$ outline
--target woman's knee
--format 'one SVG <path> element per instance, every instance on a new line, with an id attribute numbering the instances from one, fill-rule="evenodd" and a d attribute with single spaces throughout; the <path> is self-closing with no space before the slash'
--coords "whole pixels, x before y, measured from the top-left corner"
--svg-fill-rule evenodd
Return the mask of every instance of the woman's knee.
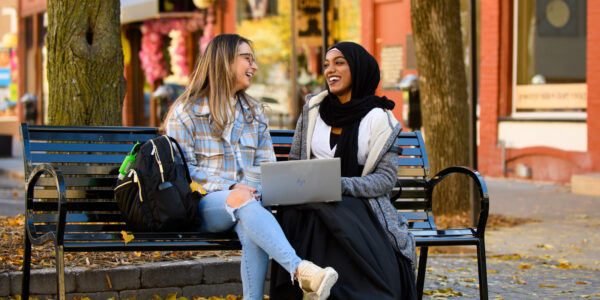
<path id="1" fill-rule="evenodd" d="M 238 208 L 248 201 L 253 200 L 253 195 L 247 190 L 240 189 L 236 189 L 229 193 L 229 194 L 226 199 L 226 205 L 232 208 Z"/>

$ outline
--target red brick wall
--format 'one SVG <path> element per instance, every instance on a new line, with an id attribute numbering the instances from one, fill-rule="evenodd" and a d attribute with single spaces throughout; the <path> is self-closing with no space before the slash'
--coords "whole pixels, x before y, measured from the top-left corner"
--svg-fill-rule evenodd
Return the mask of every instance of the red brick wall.
<path id="1" fill-rule="evenodd" d="M 587 2 L 587 57 L 587 82 L 588 96 L 587 109 L 588 115 L 587 119 L 588 131 L 588 152 L 591 162 L 590 171 L 596 172 L 600 171 L 600 49 L 600 1 L 591 0 Z"/>
<path id="2" fill-rule="evenodd" d="M 500 1 L 481 1 L 481 46 L 480 79 L 480 128 L 479 135 L 480 141 L 478 149 L 478 169 L 485 176 L 503 176 L 503 170 L 501 160 L 501 153 L 497 147 L 498 129 L 497 125 L 499 108 L 498 104 L 500 92 L 499 88 L 500 52 Z"/>

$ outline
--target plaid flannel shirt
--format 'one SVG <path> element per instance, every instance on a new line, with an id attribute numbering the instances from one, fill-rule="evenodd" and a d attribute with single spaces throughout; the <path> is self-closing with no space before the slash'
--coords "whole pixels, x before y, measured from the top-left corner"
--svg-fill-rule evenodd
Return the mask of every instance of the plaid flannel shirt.
<path id="1" fill-rule="evenodd" d="M 262 110 L 258 112 L 259 118 L 264 125 L 253 119 L 250 109 L 246 104 L 236 100 L 235 111 L 235 121 L 227 127 L 219 137 L 214 136 L 210 124 L 210 115 L 207 98 L 198 100 L 184 111 L 184 105 L 180 103 L 175 107 L 172 115 L 166 124 L 166 134 L 176 139 L 182 148 L 193 180 L 199 183 L 208 192 L 227 190 L 230 186 L 243 180 L 247 168 L 258 166 L 263 162 L 270 162 L 275 161 L 275 155 L 267 124 L 267 121 Z"/>

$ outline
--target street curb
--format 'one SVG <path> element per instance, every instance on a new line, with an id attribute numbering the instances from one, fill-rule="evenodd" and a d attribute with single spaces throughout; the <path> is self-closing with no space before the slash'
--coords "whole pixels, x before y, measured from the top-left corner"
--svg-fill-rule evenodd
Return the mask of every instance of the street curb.
<path id="1" fill-rule="evenodd" d="M 67 299 L 72 299 L 76 297 L 88 297 L 92 300 L 105 300 L 112 297 L 116 300 L 121 299 L 129 299 L 134 296 L 138 299 L 150 299 L 157 295 L 163 298 L 173 294 L 191 299 L 198 296 L 205 297 L 214 296 L 241 295 L 240 256 L 232 256 L 227 258 L 211 257 L 181 261 L 153 263 L 104 269 L 89 269 L 82 267 L 65 268 L 65 276 Z M 55 298 L 56 288 L 56 276 L 55 269 L 40 269 L 31 271 L 30 284 L 30 296 L 39 299 Z M 22 272 L 9 272 L 0 274 L 0 297 L 15 297 L 21 294 Z M 269 290 L 268 273 L 265 285 L 265 294 Z"/>

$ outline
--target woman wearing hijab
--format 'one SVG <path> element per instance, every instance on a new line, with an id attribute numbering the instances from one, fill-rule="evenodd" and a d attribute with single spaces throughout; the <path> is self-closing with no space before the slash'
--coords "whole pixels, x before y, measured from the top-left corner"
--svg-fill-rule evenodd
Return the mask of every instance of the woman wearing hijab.
<path id="1" fill-rule="evenodd" d="M 414 237 L 409 233 L 406 219 L 399 215 L 391 203 L 389 196 L 397 177 L 397 153 L 392 148 L 402 127 L 390 111 L 394 106 L 394 102 L 386 98 L 373 95 L 380 81 L 380 72 L 376 60 L 360 45 L 350 42 L 340 42 L 327 51 L 324 66 L 324 75 L 328 89 L 316 95 L 308 95 L 296 128 L 289 159 L 319 159 L 340 157 L 342 168 L 342 202 L 320 203 L 286 207 L 278 212 L 278 219 L 288 239 L 299 255 L 319 264 L 326 262 L 339 273 L 338 283 L 331 289 L 330 299 L 416 299 L 414 269 L 416 256 Z M 271 284 L 271 299 L 303 299 L 290 281 L 286 272 L 278 265 L 274 263 Z"/>

